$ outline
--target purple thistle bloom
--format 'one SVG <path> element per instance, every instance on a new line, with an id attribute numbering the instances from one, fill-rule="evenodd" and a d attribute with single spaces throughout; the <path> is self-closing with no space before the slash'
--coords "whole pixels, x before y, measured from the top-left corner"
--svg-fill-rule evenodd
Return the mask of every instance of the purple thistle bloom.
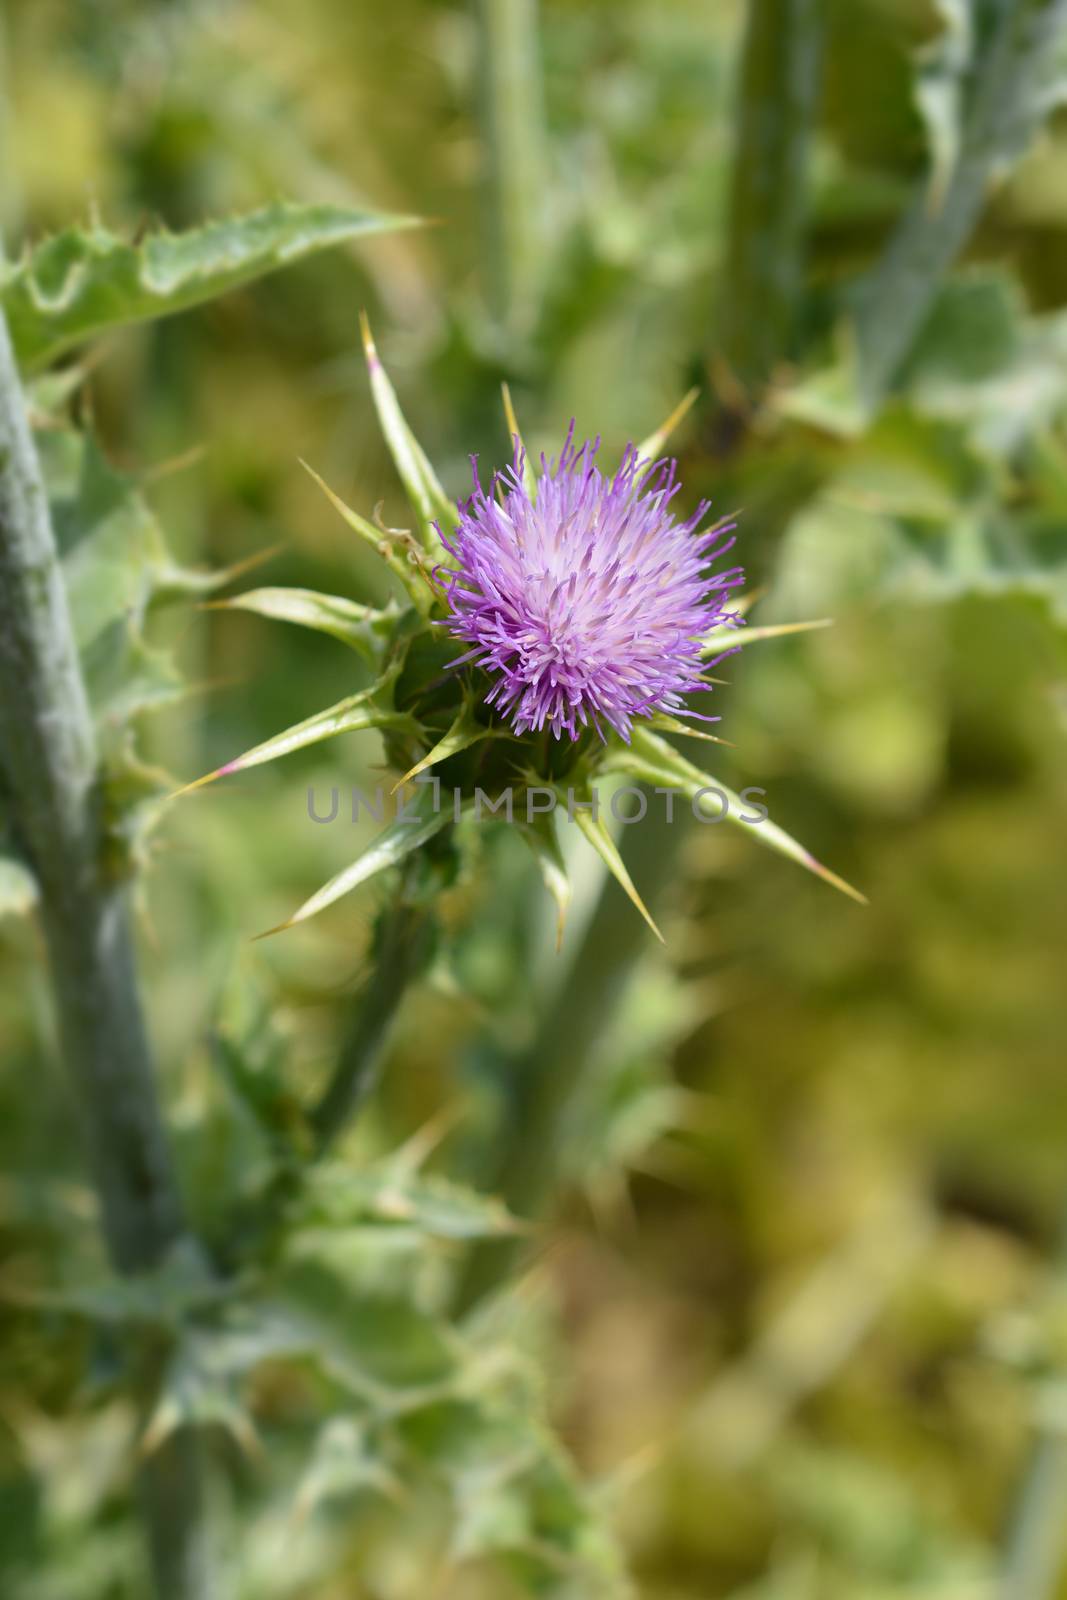
<path id="1" fill-rule="evenodd" d="M 683 695 L 708 689 L 699 640 L 713 628 L 733 625 L 738 619 L 727 608 L 731 592 L 744 580 L 739 567 L 712 575 L 708 566 L 733 546 L 732 525 L 697 531 L 709 507 L 706 501 L 683 523 L 669 509 L 679 487 L 674 460 L 646 466 L 633 445 L 627 447 L 614 478 L 606 478 L 595 463 L 600 440 L 575 446 L 573 421 L 558 462 L 542 460 L 535 502 L 523 487 L 523 458 L 517 445 L 513 467 L 495 475 L 485 491 L 473 457 L 474 491 L 459 507 L 459 527 L 443 541 L 456 561 L 456 569 L 441 568 L 451 616 L 443 626 L 473 647 L 453 665 L 474 661 L 498 678 L 486 700 L 510 718 L 517 734 L 550 727 L 557 740 L 565 731 L 573 741 L 590 723 L 603 739 L 606 722 L 628 742 L 633 719 L 658 711 L 699 717 L 684 706 Z"/>

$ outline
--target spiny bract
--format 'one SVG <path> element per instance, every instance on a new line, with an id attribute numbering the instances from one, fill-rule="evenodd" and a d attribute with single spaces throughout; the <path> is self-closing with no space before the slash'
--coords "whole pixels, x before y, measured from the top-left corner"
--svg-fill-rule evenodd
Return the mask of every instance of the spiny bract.
<path id="1" fill-rule="evenodd" d="M 684 695 L 709 689 L 700 641 L 713 629 L 732 625 L 729 596 L 744 580 L 740 567 L 712 574 L 708 567 L 733 547 L 732 524 L 697 531 L 709 507 L 704 501 L 686 521 L 677 521 L 670 508 L 680 486 L 674 460 L 648 464 L 630 444 L 613 478 L 606 477 L 595 463 L 600 440 L 575 445 L 573 422 L 558 460 L 542 462 L 533 498 L 524 484 L 524 459 L 518 443 L 514 462 L 483 489 L 473 457 L 474 491 L 460 506 L 456 531 L 440 535 L 457 567 L 440 569 L 450 613 L 446 628 L 473 647 L 454 664 L 475 662 L 497 678 L 486 699 L 509 717 L 517 734 L 548 728 L 575 741 L 590 724 L 603 739 L 605 722 L 628 741 L 634 719 L 661 711 L 713 720 L 685 707 Z"/>

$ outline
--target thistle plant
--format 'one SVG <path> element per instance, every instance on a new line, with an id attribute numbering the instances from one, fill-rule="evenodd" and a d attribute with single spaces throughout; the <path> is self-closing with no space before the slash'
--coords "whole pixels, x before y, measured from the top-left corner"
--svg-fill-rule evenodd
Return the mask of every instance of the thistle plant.
<path id="1" fill-rule="evenodd" d="M 347 506 L 315 477 L 351 529 L 373 546 L 398 581 L 406 601 L 375 610 L 345 598 L 300 590 L 260 589 L 221 603 L 328 632 L 357 650 L 378 675 L 370 687 L 282 732 L 188 786 L 190 790 L 349 731 L 378 729 L 397 779 L 394 795 L 412 780 L 421 790 L 359 858 L 316 892 L 280 928 L 303 922 L 379 872 L 416 854 L 441 855 L 439 837 L 470 813 L 504 813 L 531 845 L 556 904 L 561 938 L 570 896 L 556 814 L 572 818 L 657 936 L 662 938 L 625 866 L 601 804 L 598 784 L 620 778 L 699 805 L 705 792 L 714 792 L 724 816 L 858 900 L 863 897 L 719 780 L 682 755 L 667 736 L 722 743 L 705 725 L 719 719 L 703 709 L 717 667 L 746 644 L 821 623 L 747 627 L 740 566 L 724 564 L 735 546 L 736 524 L 728 518 L 704 527 L 708 503 L 681 517 L 678 464 L 660 453 L 693 396 L 642 444 L 627 444 L 613 473 L 601 467 L 602 441 L 577 442 L 572 421 L 557 457 L 530 462 L 506 387 L 503 404 L 512 444 L 512 462 L 483 483 L 474 457 L 472 493 L 453 503 L 404 416 L 363 317 L 364 350 L 378 419 L 412 510 L 411 529 L 388 529 Z"/>
<path id="2" fill-rule="evenodd" d="M 1067 0 L 940 4 L 914 87 L 932 158 L 884 251 L 872 247 L 890 196 L 856 181 L 854 128 L 842 145 L 820 108 L 819 51 L 847 35 L 815 0 L 756 0 L 668 28 L 662 93 L 632 93 L 614 45 L 596 91 L 565 114 L 566 8 L 552 8 L 551 133 L 542 113 L 536 0 L 481 0 L 480 52 L 492 326 L 469 327 L 458 281 L 423 325 L 462 397 L 492 368 L 522 373 L 557 417 L 546 457 L 528 452 L 506 388 L 499 462 L 475 461 L 470 491 L 454 500 L 408 425 L 365 325 L 370 388 L 411 514 L 395 529 L 321 489 L 389 571 L 392 600 L 269 587 L 212 603 L 319 630 L 355 654 L 368 683 L 199 780 L 200 785 L 350 732 L 380 736 L 398 799 L 396 820 L 282 925 L 299 924 L 376 877 L 382 907 L 336 1059 L 322 1070 L 322 1034 L 242 971 L 219 1000 L 197 942 L 192 1058 L 152 1047 L 136 965 L 149 830 L 166 816 L 176 781 L 143 757 L 141 718 L 188 688 L 154 628 L 162 608 L 219 593 L 237 574 L 181 567 L 138 481 L 110 466 L 92 435 L 77 352 L 86 341 L 186 309 L 322 249 L 410 224 L 357 207 L 277 204 L 180 235 L 71 228 L 0 265 L 0 911 L 37 912 L 50 965 L 60 1050 L 82 1113 L 112 1274 L 98 1260 L 89 1209 L 59 1194 L 63 1153 L 42 1138 L 40 1170 L 19 1192 L 4 1273 L 48 1236 L 53 1259 L 17 1291 L 48 1310 L 31 1348 L 78 1321 L 74 1380 L 24 1385 L 19 1314 L 0 1468 L 6 1523 L 39 1525 L 0 1561 L 5 1596 L 145 1593 L 116 1491 L 142 1508 L 160 1600 L 350 1592 L 503 1593 L 448 1567 L 503 1559 L 520 1592 L 610 1600 L 632 1593 L 609 1519 L 632 1470 L 588 1483 L 553 1436 L 528 1294 L 502 1293 L 532 1218 L 571 1183 L 616 1202 L 640 1158 L 693 1114 L 700 1075 L 667 1064 L 707 1012 L 691 973 L 652 959 L 647 929 L 685 833 L 670 815 L 705 807 L 856 899 L 860 897 L 716 774 L 721 680 L 745 667 L 747 646 L 822 623 L 759 624 L 733 550 L 751 571 L 779 534 L 777 605 L 812 525 L 820 530 L 811 604 L 836 609 L 848 562 L 861 559 L 864 600 L 1019 596 L 1064 622 L 1063 313 L 1030 315 L 1016 274 L 951 275 L 992 191 L 1055 104 Z M 804 1452 L 791 1413 L 842 1364 L 939 1226 L 925 1138 L 914 1164 L 923 1192 L 818 1261 L 795 1303 L 764 1286 L 743 1225 L 717 1273 L 709 1349 L 751 1324 L 755 1341 L 679 1419 L 733 1473 L 772 1440 L 748 1523 L 762 1547 L 789 1502 L 784 1555 L 755 1587 L 791 1595 L 817 1571 L 836 1592 L 881 1592 L 901 1580 L 900 1539 L 856 1540 L 856 1517 L 900 1525 L 910 1579 L 995 1585 L 993 1546 L 926 1526 L 891 1489 L 866 1485 L 852 1438 L 835 1466 Z M 196 162 L 226 192 L 200 129 L 214 125 L 220 150 L 248 143 L 258 183 L 342 192 L 303 108 L 318 107 L 338 49 L 327 4 L 320 43 L 300 65 L 284 16 L 247 28 L 241 8 L 175 7 L 170 27 L 134 4 L 141 48 L 114 50 L 126 84 L 108 118 L 129 142 L 131 192 L 170 210 L 175 167 L 159 160 L 196 101 Z M 470 919 L 445 948 L 465 1004 L 482 1008 L 477 1039 L 419 1058 L 450 1077 L 474 1061 L 492 1121 L 442 1177 L 428 1162 L 451 1110 L 410 1097 L 431 1120 L 393 1144 L 388 1103 L 339 1157 L 332 1151 L 371 1091 L 395 1014 L 435 956 L 439 905 L 461 869 L 490 858 L 499 870 L 492 914 Z M 715 521 L 667 452 L 693 395 L 650 437 L 622 449 L 566 430 L 568 374 L 595 348 L 597 381 L 638 398 L 644 380 L 617 334 L 658 283 L 677 289 L 657 330 L 655 372 L 705 369 L 714 395 L 702 423 L 716 450 L 715 516 L 738 500 L 754 512 Z M 1036 1440 L 1003 1559 L 1005 1595 L 1047 1600 L 1061 1575 L 1067 1450 L 1050 1398 L 1062 1366 L 1054 1336 L 1020 1340 L 1013 1274 L 1008 1344 L 1023 1346 Z M 563 930 L 571 896 L 565 815 L 587 840 L 585 903 L 604 891 L 564 958 L 531 975 L 526 879 L 501 835 L 507 821 L 534 854 Z M 713 126 L 722 38 L 743 15 L 734 139 Z M 759 1104 L 753 1143 L 808 1185 L 810 1137 L 780 1148 Z M 693 1575 L 701 1594 L 749 1579 L 745 1538 Z M 424 187 L 448 195 L 458 146 L 433 126 Z M 796 745 L 850 753 L 820 709 L 788 725 Z M 787 1183 L 758 1209 L 788 1217 L 789 1250 L 769 1238 L 775 1270 L 813 1237 L 790 1216 Z M 388 29 L 379 30 L 389 105 L 407 106 L 404 57 Z M 182 1073 L 183 1115 L 171 1130 L 155 1061 Z M 6 1430 L 25 1433 L 43 1470 L 12 1474 Z M 807 221 L 809 144 L 818 127 L 823 176 L 816 218 Z M 603 136 L 609 186 L 570 182 Z M 686 160 L 676 87 L 697 104 L 701 130 Z M 655 6 L 620 7 L 621 26 L 664 35 Z M 614 801 L 627 792 L 647 823 L 616 836 Z M 264 37 L 287 81 L 247 76 Z M 728 1052 L 763 1096 L 771 1083 L 733 1037 Z M 973 1381 L 945 1419 L 973 1438 Z M 473 947 L 512 939 L 486 982 Z M 856 1077 L 845 1016 L 828 1052 Z M 649 1542 L 637 1554 L 653 1584 L 672 1580 Z M 818 291 L 804 265 L 813 227 L 820 233 Z M 171 970 L 182 966 L 181 927 L 163 930 Z M 863 281 L 846 282 L 867 241 L 874 259 Z M 296 313 L 302 371 L 316 346 Z M 127 1427 L 125 1465 L 115 1462 L 114 1421 Z M 725 1155 L 741 1178 L 745 1129 Z M 935 945 L 934 1001 L 950 963 Z M 640 913 L 621 917 L 613 876 Z M 12 1104 L 39 1108 L 19 1075 Z M 810 1074 L 822 1100 L 833 1059 Z M 1034 239 L 1051 238 L 1044 195 Z M 211 1492 L 239 1460 L 232 1494 Z M 785 1310 L 764 1327 L 757 1299 Z M 54 1433 L 64 1390 L 70 1433 Z M 862 747 L 884 743 L 865 719 Z"/>

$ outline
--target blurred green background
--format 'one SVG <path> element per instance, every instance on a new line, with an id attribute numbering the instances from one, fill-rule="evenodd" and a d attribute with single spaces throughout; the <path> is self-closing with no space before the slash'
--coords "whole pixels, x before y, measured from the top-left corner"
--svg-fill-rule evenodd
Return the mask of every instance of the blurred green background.
<path id="1" fill-rule="evenodd" d="M 278 546 L 262 579 L 375 599 L 385 582 L 298 465 L 304 457 L 354 506 L 402 521 L 397 487 L 372 418 L 356 322 L 365 305 L 407 411 L 453 493 L 509 451 L 498 386 L 509 379 L 529 443 L 553 450 L 572 416 L 612 452 L 652 429 L 693 382 L 704 396 L 677 437 L 688 497 L 740 512 L 741 556 L 761 592 L 756 621 L 833 617 L 833 627 L 745 651 L 727 672 L 724 778 L 765 787 L 774 817 L 871 898 L 865 911 L 740 836 L 693 826 L 647 850 L 633 872 L 659 908 L 668 946 L 641 942 L 572 1065 L 580 1084 L 558 1129 L 560 1177 L 512 1314 L 542 1376 L 546 1410 L 585 1476 L 601 1487 L 640 1595 L 659 1600 L 992 1596 L 1035 1426 L 1067 1427 L 1067 1298 L 1056 1265 L 1067 1181 L 1063 798 L 1067 707 L 1067 125 L 1054 121 L 996 193 L 876 422 L 850 439 L 787 407 L 740 421 L 722 360 L 734 297 L 725 245 L 743 5 L 715 0 L 542 0 L 543 133 L 505 173 L 537 198 L 508 245 L 480 95 L 480 15 L 459 2 L 17 0 L 5 8 L 0 208 L 7 247 L 96 212 L 116 231 L 185 226 L 286 195 L 420 214 L 436 225 L 321 256 L 204 310 L 106 341 L 83 394 L 110 459 L 137 475 L 182 559 L 221 567 Z M 269 1012 L 294 1096 L 323 1080 L 338 1044 L 383 888 L 359 893 L 304 930 L 250 945 L 355 853 L 373 825 L 312 827 L 305 793 L 381 779 L 377 738 L 361 734 L 189 799 L 157 838 L 141 901 L 145 983 L 192 1207 L 209 1233 L 258 1156 L 206 1043 L 216 1020 Z M 75 1318 L 32 1304 L 66 1251 L 94 1249 L 77 1131 L 63 1079 L 39 1066 L 49 1014 L 32 924 L 0 921 L 4 1005 L 0 1097 L 0 1592 L 42 1600 L 138 1595 L 119 1493 L 122 1410 L 108 1391 L 108 1354 Z M 487 829 L 453 890 L 432 977 L 407 1002 L 380 1087 L 345 1151 L 355 1165 L 434 1126 L 433 1167 L 476 1183 L 497 1183 L 510 1064 L 553 1014 L 564 1076 L 577 955 L 601 878 L 576 850 L 577 903 L 560 957 L 521 842 Z M 833 362 L 843 286 L 872 260 L 928 162 L 914 75 L 940 19 L 922 0 L 830 0 L 825 9 L 822 95 L 811 149 L 808 269 L 793 352 L 775 385 Z M 296 1376 L 267 1366 L 242 1391 L 266 1453 L 223 1462 L 221 1498 L 263 1507 L 246 1527 L 247 1592 L 318 1599 L 511 1596 L 514 1574 L 455 1554 L 441 1507 L 416 1498 L 381 1532 L 389 1500 L 353 1483 L 325 1520 L 291 1520 L 308 1401 Z M 145 724 L 145 748 L 187 780 L 357 687 L 352 658 L 331 642 L 235 613 L 185 609 L 160 621 L 194 689 Z M 1067 1523 L 1067 1487 L 1052 1474 L 1052 1523 Z"/>

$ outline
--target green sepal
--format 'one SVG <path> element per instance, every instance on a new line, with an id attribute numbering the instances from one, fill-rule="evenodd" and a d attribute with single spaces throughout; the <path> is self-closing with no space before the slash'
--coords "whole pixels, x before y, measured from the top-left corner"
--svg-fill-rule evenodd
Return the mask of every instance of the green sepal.
<path id="1" fill-rule="evenodd" d="M 208 609 L 242 610 L 273 620 L 283 621 L 331 636 L 351 648 L 374 670 L 381 670 L 400 612 L 394 600 L 381 609 L 371 608 L 347 598 L 299 588 L 264 587 L 221 600 L 208 602 Z"/>
<path id="2" fill-rule="evenodd" d="M 693 738 L 731 748 L 730 742 L 722 738 L 664 712 L 656 712 L 647 719 L 647 726 L 655 730 L 672 733 L 679 736 Z"/>
<path id="3" fill-rule="evenodd" d="M 506 421 L 513 443 L 521 451 L 523 487 L 531 503 L 536 503 L 537 487 L 537 478 L 521 434 L 509 387 L 505 381 L 502 385 L 502 395 Z"/>
<path id="4" fill-rule="evenodd" d="M 306 462 L 301 462 L 305 469 L 351 529 L 373 548 L 399 580 L 417 610 L 425 616 L 430 611 L 435 597 L 432 575 L 425 553 L 413 536 L 401 530 L 387 530 L 377 527 L 347 505 Z"/>
<path id="5" fill-rule="evenodd" d="M 395 710 L 390 702 L 392 688 L 399 671 L 399 662 L 395 665 L 373 686 L 351 696 L 287 729 L 180 789 L 174 797 L 202 787 L 224 776 L 270 762 L 304 747 L 347 733 L 372 729 L 389 730 L 417 738 L 420 726 L 410 714 Z"/>
<path id="6" fill-rule="evenodd" d="M 360 857 L 326 883 L 289 918 L 257 937 L 262 938 L 281 932 L 308 920 L 379 873 L 398 864 L 426 844 L 452 820 L 451 809 L 430 809 L 430 801 L 424 789 L 413 806 L 389 824 Z"/>
<path id="7" fill-rule="evenodd" d="M 823 629 L 833 625 L 832 617 L 789 623 L 750 627 L 720 628 L 714 630 L 701 639 L 701 656 L 708 657 L 729 654 L 748 645 L 772 639 Z"/>
<path id="8" fill-rule="evenodd" d="M 469 700 L 465 700 L 457 716 L 448 730 L 419 761 L 414 764 L 394 785 L 392 792 L 396 793 L 404 784 L 416 778 L 419 774 L 480 742 L 496 735 L 496 730 L 487 727 L 477 720 L 474 704 Z"/>
<path id="9" fill-rule="evenodd" d="M 594 804 L 592 788 L 584 784 L 579 788 L 575 788 L 573 817 L 579 828 L 661 943 L 665 943 L 663 936 L 643 901 L 633 882 L 612 836 L 599 814 L 579 806 Z M 557 796 L 566 806 L 568 799 L 568 789 L 557 787 Z"/>
<path id="10" fill-rule="evenodd" d="M 699 397 L 700 390 L 694 387 L 690 389 L 670 414 L 658 428 L 637 446 L 638 455 L 650 468 L 661 458 L 663 450 L 670 436 L 685 417 Z"/>
<path id="11" fill-rule="evenodd" d="M 403 415 L 393 386 L 378 355 L 366 314 L 361 312 L 360 326 L 375 407 L 381 429 L 403 487 L 418 521 L 424 550 L 432 564 L 448 563 L 449 557 L 434 524 L 441 519 L 451 531 L 458 523 L 457 507 L 449 498 L 439 480 L 433 467 Z"/>
<path id="12" fill-rule="evenodd" d="M 755 840 L 796 862 L 859 903 L 866 904 L 866 898 L 839 876 L 823 865 L 808 851 L 769 818 L 754 820 L 749 817 L 746 803 L 718 779 L 700 770 L 657 735 L 643 728 L 635 727 L 630 745 L 613 748 L 605 761 L 603 770 L 618 772 L 655 786 L 675 789 L 691 800 L 704 789 L 714 789 L 725 797 L 728 807 L 728 820 L 746 829 Z"/>
<path id="13" fill-rule="evenodd" d="M 518 824 L 521 834 L 536 858 L 546 888 L 554 900 L 557 911 L 556 950 L 561 949 L 572 893 L 570 881 L 560 845 L 554 819 L 546 814 L 536 814 L 529 821 L 521 820 Z"/>

